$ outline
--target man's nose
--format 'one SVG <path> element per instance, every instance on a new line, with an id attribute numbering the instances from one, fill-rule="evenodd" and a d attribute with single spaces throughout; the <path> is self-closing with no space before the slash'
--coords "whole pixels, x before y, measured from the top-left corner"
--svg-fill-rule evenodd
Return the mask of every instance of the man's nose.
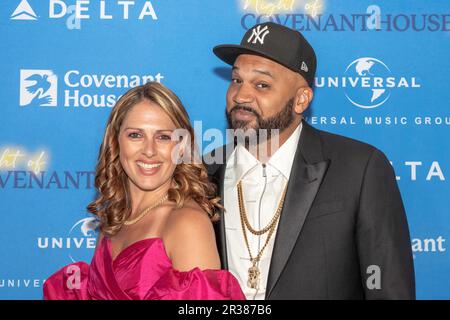
<path id="1" fill-rule="evenodd" d="M 235 93 L 233 97 L 233 101 L 237 104 L 242 104 L 249 103 L 253 102 L 254 98 L 252 92 L 248 85 L 241 84 Z"/>

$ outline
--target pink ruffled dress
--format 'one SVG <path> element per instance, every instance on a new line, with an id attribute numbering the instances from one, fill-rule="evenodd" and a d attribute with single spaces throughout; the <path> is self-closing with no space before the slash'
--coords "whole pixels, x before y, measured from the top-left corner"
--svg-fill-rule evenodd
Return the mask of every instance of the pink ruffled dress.
<path id="1" fill-rule="evenodd" d="M 49 277 L 44 284 L 44 299 L 49 300 L 226 300 L 244 300 L 245 297 L 235 277 L 226 270 L 201 270 L 197 268 L 187 272 L 179 272 L 173 268 L 171 261 L 167 255 L 161 238 L 152 238 L 144 239 L 134 243 L 126 248 L 113 260 L 111 252 L 111 244 L 108 237 L 104 237 L 96 251 L 90 264 L 79 262 L 67 265 Z"/>

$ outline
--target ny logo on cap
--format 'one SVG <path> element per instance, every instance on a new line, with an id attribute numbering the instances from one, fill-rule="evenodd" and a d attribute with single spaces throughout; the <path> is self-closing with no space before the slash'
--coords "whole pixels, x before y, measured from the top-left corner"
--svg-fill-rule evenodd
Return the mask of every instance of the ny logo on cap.
<path id="1" fill-rule="evenodd" d="M 252 34 L 250 36 L 247 41 L 248 43 L 251 42 L 254 44 L 256 44 L 256 42 L 259 42 L 260 44 L 264 44 L 264 39 L 270 31 L 269 32 L 268 26 L 265 26 L 265 27 L 261 29 L 261 27 L 259 24 L 257 27 L 252 30 Z"/>

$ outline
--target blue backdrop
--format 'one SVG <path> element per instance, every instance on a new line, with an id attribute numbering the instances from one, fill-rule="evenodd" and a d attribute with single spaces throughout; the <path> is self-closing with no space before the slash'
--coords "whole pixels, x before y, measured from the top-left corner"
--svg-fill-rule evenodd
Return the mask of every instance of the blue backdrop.
<path id="1" fill-rule="evenodd" d="M 196 130 L 204 152 L 220 145 L 220 139 L 208 139 L 206 130 L 214 128 L 225 131 L 224 107 L 230 69 L 212 54 L 212 47 L 218 44 L 239 42 L 245 30 L 257 23 L 270 20 L 302 31 L 316 50 L 318 61 L 314 102 L 304 117 L 315 127 L 371 143 L 385 152 L 393 165 L 403 197 L 410 226 L 419 299 L 450 299 L 450 257 L 447 248 L 450 235 L 450 189 L 446 178 L 450 171 L 449 145 L 450 51 L 450 6 L 448 0 L 367 1 L 363 0 L 242 0 L 212 1 L 208 0 L 94 1 L 2 0 L 0 4 L 0 211 L 0 299 L 41 299 L 43 280 L 64 265 L 77 260 L 90 261 L 96 238 L 91 217 L 84 208 L 94 197 L 94 168 L 106 121 L 114 102 L 130 88 L 150 80 L 162 81 L 179 95 L 196 125 Z"/>

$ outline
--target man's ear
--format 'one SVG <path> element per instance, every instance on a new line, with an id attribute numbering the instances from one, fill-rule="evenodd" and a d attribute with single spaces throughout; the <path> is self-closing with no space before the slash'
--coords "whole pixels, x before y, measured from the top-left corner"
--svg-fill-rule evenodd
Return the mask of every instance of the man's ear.
<path id="1" fill-rule="evenodd" d="M 297 90 L 294 108 L 294 111 L 299 114 L 301 114 L 307 109 L 313 98 L 313 91 L 310 87 L 304 86 L 306 87 L 301 87 Z"/>

